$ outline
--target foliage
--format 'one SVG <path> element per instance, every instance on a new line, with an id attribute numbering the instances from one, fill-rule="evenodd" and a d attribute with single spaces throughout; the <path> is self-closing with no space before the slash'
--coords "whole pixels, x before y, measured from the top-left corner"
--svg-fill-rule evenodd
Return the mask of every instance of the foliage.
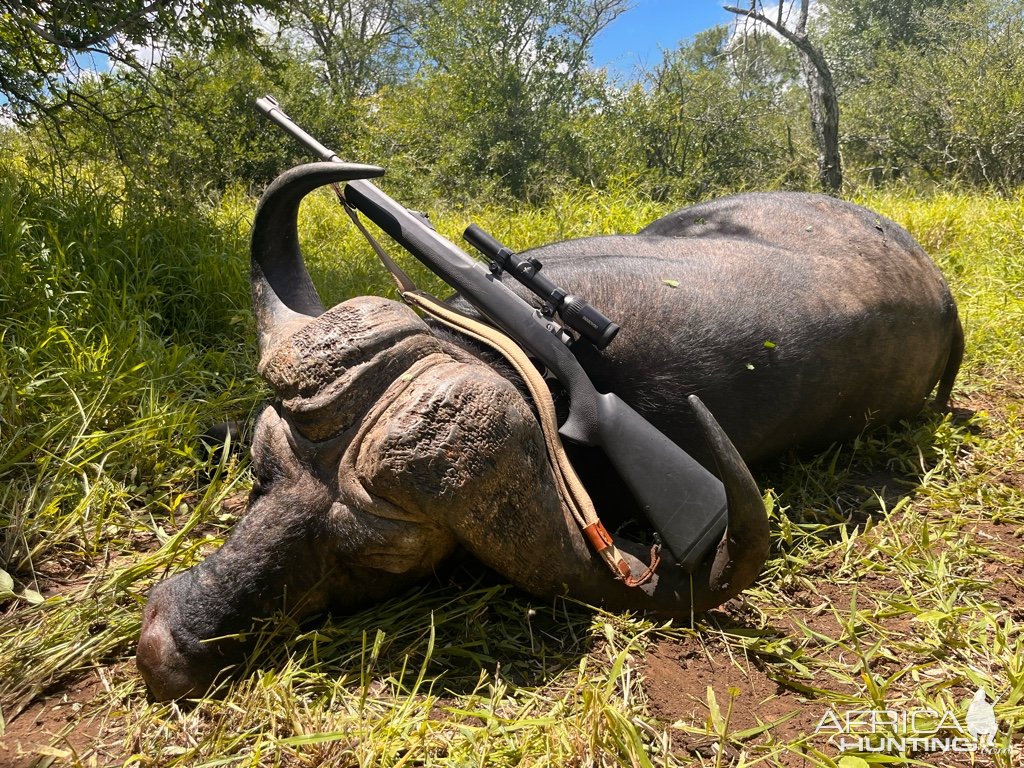
<path id="1" fill-rule="evenodd" d="M 294 48 L 297 57 L 315 68 L 336 102 L 349 106 L 356 98 L 370 96 L 387 86 L 403 81 L 408 71 L 415 68 L 416 58 L 414 35 L 422 4 L 412 0 L 385 0 L 381 3 L 364 0 L 291 0 L 284 14 L 284 36 Z"/>
<path id="2" fill-rule="evenodd" d="M 409 170 L 430 171 L 432 187 L 450 197 L 467 198 L 481 192 L 516 198 L 543 198 L 545 185 L 557 180 L 584 176 L 585 154 L 579 129 L 603 95 L 601 76 L 588 70 L 590 40 L 625 7 L 620 0 L 562 0 L 553 3 L 536 0 L 443 0 L 423 12 L 419 40 L 423 53 L 423 66 L 413 80 L 379 95 L 372 105 L 378 112 L 377 144 L 394 145 L 398 155 L 415 158 Z"/>
<path id="3" fill-rule="evenodd" d="M 96 162 L 105 172 L 120 171 L 127 192 L 169 200 L 171 205 L 183 198 L 201 199 L 210 191 L 224 190 L 235 180 L 262 187 L 289 165 L 309 160 L 295 143 L 256 113 L 254 100 L 267 93 L 288 93 L 290 108 L 299 110 L 310 129 L 324 136 L 348 136 L 349 130 L 344 114 L 335 113 L 319 97 L 314 72 L 287 56 L 258 55 L 243 49 L 226 49 L 195 56 L 175 55 L 150 77 L 129 71 L 103 75 L 78 87 L 73 99 L 87 100 L 97 108 L 65 111 L 57 136 L 44 135 L 40 152 L 44 158 L 56 153 L 66 168 Z"/>
<path id="4" fill-rule="evenodd" d="M 238 181 L 260 188 L 282 167 L 306 159 L 289 139 L 266 126 L 250 109 L 255 96 L 274 92 L 292 115 L 346 158 L 383 164 L 410 201 L 501 199 L 542 201 L 561 188 L 582 184 L 602 188 L 628 178 L 655 195 L 681 200 L 742 188 L 806 188 L 814 185 L 815 141 L 803 68 L 794 50 L 758 25 L 706 31 L 672 51 L 634 82 L 615 80 L 590 65 L 592 39 L 626 7 L 622 0 L 461 0 L 323 3 L 297 0 L 279 7 L 259 45 L 230 43 L 243 33 L 244 19 L 222 26 L 214 6 L 209 30 L 194 18 L 179 28 L 159 14 L 149 32 L 178 40 L 152 70 L 119 64 L 109 71 L 61 84 L 43 44 L 15 46 L 17 34 L 35 34 L 23 22 L 3 17 L 0 38 L 12 44 L 0 52 L 0 71 L 25 79 L 34 97 L 17 108 L 45 145 L 41 161 L 59 148 L 65 166 L 94 159 L 122 172 L 126 189 L 158 187 L 172 198 L 188 195 L 201 199 Z M 830 0 L 809 25 L 834 73 L 844 112 L 842 152 L 860 180 L 956 181 L 1011 193 L 1021 183 L 1024 26 L 1022 0 L 904 0 L 883 4 L 849 0 Z M 118 19 L 116 2 L 95 20 L 98 25 Z M 129 45 L 124 34 L 109 44 Z"/>
<path id="5" fill-rule="evenodd" d="M 1024 57 L 1024 5 L 1017 0 L 1009 2 L 976 1 L 948 14 L 932 14 L 922 18 L 916 41 L 877 50 L 871 74 L 847 90 L 847 152 L 874 180 L 921 176 L 932 181 L 951 179 L 1012 193 L 1024 182 Z M 940 44 L 921 44 L 921 38 Z"/>
<path id="6" fill-rule="evenodd" d="M 261 401 L 246 283 L 248 231 L 257 191 L 281 169 L 309 158 L 252 112 L 254 97 L 273 92 L 295 118 L 344 156 L 388 166 L 385 190 L 430 212 L 439 230 L 453 239 L 473 219 L 517 250 L 564 237 L 632 231 L 688 200 L 745 188 L 808 188 L 816 172 L 805 97 L 794 52 L 771 37 L 712 30 L 684 43 L 637 82 L 616 82 L 588 66 L 592 34 L 624 7 L 616 0 L 443 0 L 391 5 L 396 22 L 378 35 L 361 31 L 372 3 L 280 5 L 280 33 L 253 44 L 246 3 L 206 2 L 206 16 L 113 0 L 99 4 L 3 5 L 0 14 L 0 85 L 23 122 L 0 132 L 0 534 L 0 763 L 20 732 L 41 763 L 152 765 L 723 765 L 861 765 L 808 736 L 825 707 L 963 710 L 978 685 L 996 696 L 1001 734 L 1024 729 L 1024 651 L 1019 567 L 1024 449 L 1024 205 L 1019 190 L 1024 159 L 1022 0 L 830 0 L 823 34 L 843 101 L 845 166 L 888 189 L 857 191 L 864 203 L 906 225 L 938 261 L 954 289 L 966 327 L 968 354 L 954 394 L 956 410 L 869 434 L 813 457 L 791 457 L 756 474 L 772 508 L 773 550 L 760 586 L 690 626 L 612 615 L 560 601 L 541 604 L 463 563 L 424 587 L 358 614 L 295 628 L 286 617 L 261 629 L 261 651 L 219 694 L 186 707 L 150 704 L 131 660 L 146 592 L 158 578 L 192 564 L 226 535 L 250 479 L 243 455 L 210 456 L 195 436 L 224 417 L 246 420 Z M 316 194 L 303 205 L 301 230 L 312 273 L 328 305 L 357 294 L 391 295 L 388 280 L 328 194 Z M 105 74 L 62 83 L 69 56 L 94 47 L 124 62 Z M 656 698 L 659 669 L 693 676 L 700 694 L 673 688 L 669 713 Z M 132 50 L 155 36 L 177 42 L 153 70 L 137 67 Z M 312 47 L 295 32 L 319 29 L 334 46 Z M 441 289 L 426 272 L 400 257 L 424 288 Z"/>
<path id="7" fill-rule="evenodd" d="M 724 9 L 737 15 L 737 25 L 743 20 L 744 34 L 749 34 L 752 22 L 755 29 L 762 27 L 776 34 L 796 49 L 799 59 L 807 94 L 811 129 L 817 151 L 818 185 L 822 191 L 838 195 L 842 186 L 842 161 L 840 153 L 839 121 L 840 117 L 837 92 L 829 61 L 822 51 L 820 43 L 808 29 L 810 17 L 810 0 L 791 3 L 787 11 L 785 3 L 779 2 L 771 12 L 759 0 L 751 0 L 747 7 L 728 5 Z"/>
<path id="8" fill-rule="evenodd" d="M 174 212 L 137 206 L 126 209 L 99 179 L 56 188 L 29 178 L 24 168 L 6 166 L 7 183 L 0 192 L 0 383 L 0 466 L 3 525 L 0 558 L 13 572 L 31 572 L 54 557 L 91 558 L 103 553 L 113 529 L 130 531 L 145 523 L 134 516 L 149 503 L 148 518 L 191 486 L 186 469 L 201 457 L 189 441 L 214 414 L 247 415 L 256 391 L 248 374 L 251 322 L 246 307 L 243 230 L 220 227 L 186 207 Z"/>
<path id="9" fill-rule="evenodd" d="M 153 74 L 116 70 L 54 97 L 84 107 L 67 111 L 46 144 L 70 149 L 79 157 L 114 156 L 129 176 L 144 181 L 155 173 L 185 189 L 223 189 L 231 179 L 265 185 L 271 166 L 279 168 L 298 154 L 284 150 L 289 140 L 256 119 L 249 104 L 262 92 L 273 91 L 296 118 L 345 156 L 382 161 L 414 190 L 464 199 L 488 189 L 512 198 L 546 195 L 552 181 L 589 178 L 588 156 L 602 153 L 584 135 L 604 97 L 604 80 L 588 68 L 590 40 L 624 7 L 619 0 L 564 0 L 560 4 L 527 0 L 453 0 L 436 6 L 394 5 L 394 32 L 382 32 L 379 39 L 349 44 L 345 24 L 317 33 L 335 54 L 290 42 L 251 51 L 237 48 L 169 56 Z M 404 60 L 412 56 L 407 29 L 415 16 L 417 66 L 397 64 L 398 47 Z M 302 11 L 318 24 L 330 21 L 311 4 Z M 342 49 L 360 62 L 344 60 Z M 374 77 L 355 76 L 373 70 Z"/>
<path id="10" fill-rule="evenodd" d="M 835 63 L 840 89 L 871 79 L 878 64 L 878 57 L 895 48 L 908 48 L 923 50 L 943 44 L 942 30 L 935 23 L 963 4 L 952 0 L 894 0 L 884 3 L 878 3 L 871 0 L 826 0 L 824 4 L 827 11 L 820 23 L 830 59 Z"/>
<path id="11" fill-rule="evenodd" d="M 646 85 L 621 86 L 603 79 L 600 72 L 580 73 L 562 72 L 558 56 L 545 68 L 541 62 L 527 62 L 525 79 L 519 62 L 506 68 L 500 78 L 489 60 L 494 58 L 493 47 L 472 39 L 476 66 L 450 71 L 438 65 L 410 83 L 379 93 L 370 103 L 375 119 L 362 157 L 389 157 L 389 173 L 400 187 L 418 199 L 525 198 L 538 202 L 548 199 L 556 189 L 580 183 L 603 189 L 627 180 L 664 199 L 692 200 L 720 190 L 806 185 L 809 151 L 804 121 L 792 118 L 806 102 L 797 88 L 794 55 L 769 37 L 752 37 L 736 45 L 724 26 L 707 32 L 667 54 Z"/>
<path id="12" fill-rule="evenodd" d="M 635 146 L 648 170 L 645 181 L 658 186 L 657 193 L 677 199 L 699 199 L 717 191 L 804 185 L 808 154 L 806 130 L 793 119 L 807 103 L 799 88 L 795 55 L 776 40 L 764 35 L 752 35 L 734 40 L 728 27 L 721 26 L 702 33 L 667 55 L 651 76 L 650 93 L 636 102 L 640 114 L 629 123 L 637 127 Z"/>
<path id="13" fill-rule="evenodd" d="M 64 77 L 78 66 L 77 57 L 93 55 L 130 69 L 138 68 L 141 63 L 135 53 L 156 43 L 183 49 L 253 40 L 252 18 L 254 13 L 276 9 L 276 0 L 158 0 L 142 3 L 125 0 L 102 0 L 98 2 L 41 2 L 37 0 L 4 0 L 0 6 L 0 92 L 7 96 L 17 115 L 27 119 L 31 109 L 46 108 L 46 91 L 61 88 L 66 93 L 75 89 Z"/>

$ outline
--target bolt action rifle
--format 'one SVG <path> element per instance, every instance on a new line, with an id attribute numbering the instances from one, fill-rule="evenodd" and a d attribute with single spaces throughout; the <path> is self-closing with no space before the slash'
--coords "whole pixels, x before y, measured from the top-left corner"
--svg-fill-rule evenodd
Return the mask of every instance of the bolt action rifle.
<path id="1" fill-rule="evenodd" d="M 573 296 L 539 274 L 541 264 L 518 256 L 473 224 L 463 236 L 490 259 L 490 268 L 437 233 L 423 215 L 404 208 L 365 179 L 348 180 L 342 193 L 345 203 L 363 214 L 443 280 L 494 325 L 544 366 L 565 387 L 570 403 L 568 418 L 557 430 L 562 437 L 575 443 L 602 449 L 679 565 L 692 572 L 726 529 L 728 513 L 726 494 L 722 482 L 613 393 L 598 393 L 568 345 L 574 339 L 551 317 L 556 310 L 563 323 L 601 349 L 612 341 L 619 327 L 579 297 Z M 269 95 L 256 101 L 259 110 L 323 161 L 341 162 L 337 155 L 296 125 Z M 536 309 L 500 281 L 505 270 L 536 293 L 548 304 L 547 313 Z M 708 413 L 696 396 L 689 397 L 694 408 Z"/>

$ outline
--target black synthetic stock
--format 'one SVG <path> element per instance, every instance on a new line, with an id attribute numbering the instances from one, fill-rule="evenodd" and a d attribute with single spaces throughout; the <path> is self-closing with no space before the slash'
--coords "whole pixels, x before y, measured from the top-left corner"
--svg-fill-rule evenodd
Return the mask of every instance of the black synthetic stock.
<path id="1" fill-rule="evenodd" d="M 560 329 L 505 286 L 484 265 L 435 232 L 429 225 L 365 180 L 354 180 L 345 185 L 345 199 L 446 282 L 490 320 L 552 372 L 570 395 L 570 416 L 560 431 L 566 439 L 602 448 L 634 494 L 676 561 L 692 571 L 726 525 L 727 505 L 724 484 L 614 394 L 599 394 L 578 361 L 557 335 Z M 297 127 L 269 100 L 260 100 L 258 107 L 319 155 L 337 161 L 336 156 Z M 324 185 L 339 179 L 336 161 L 307 166 L 313 175 L 323 174 Z M 728 475 L 722 479 L 732 487 L 738 487 Z"/>
<path id="2" fill-rule="evenodd" d="M 652 523 L 675 558 L 687 571 L 694 571 L 707 551 L 717 543 L 727 524 L 728 507 L 724 485 L 713 480 L 706 469 L 614 394 L 595 394 L 596 415 L 582 413 L 573 400 L 568 420 L 560 429 L 560 434 L 570 440 L 600 447 L 608 457 L 647 517 Z"/>

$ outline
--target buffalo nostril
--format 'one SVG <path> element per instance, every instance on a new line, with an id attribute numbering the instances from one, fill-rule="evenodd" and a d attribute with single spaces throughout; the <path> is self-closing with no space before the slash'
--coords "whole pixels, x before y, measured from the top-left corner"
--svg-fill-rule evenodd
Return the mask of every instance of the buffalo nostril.
<path id="1" fill-rule="evenodd" d="M 213 677 L 202 672 L 202 665 L 196 665 L 181 648 L 175 639 L 168 618 L 161 609 L 158 596 L 147 605 L 143 618 L 143 623 L 137 648 L 136 663 L 155 701 L 163 701 L 201 695 L 208 689 Z"/>

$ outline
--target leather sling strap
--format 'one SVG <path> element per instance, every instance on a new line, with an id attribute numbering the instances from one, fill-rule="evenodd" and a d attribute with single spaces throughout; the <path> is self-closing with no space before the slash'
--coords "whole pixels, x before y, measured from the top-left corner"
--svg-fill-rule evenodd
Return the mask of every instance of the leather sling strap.
<path id="1" fill-rule="evenodd" d="M 555 406 L 549 389 L 543 377 L 520 346 L 511 338 L 497 329 L 447 306 L 429 294 L 419 290 L 413 281 L 390 256 L 366 228 L 353 208 L 347 203 L 339 186 L 335 184 L 333 188 L 346 212 L 394 279 L 403 301 L 429 315 L 441 323 L 489 347 L 502 355 L 524 381 L 536 408 L 549 460 L 561 500 L 570 511 L 588 541 L 617 578 L 633 588 L 649 581 L 660 562 L 658 544 L 651 548 L 651 566 L 635 578 L 628 564 L 599 518 L 590 497 L 570 462 L 559 437 Z"/>

